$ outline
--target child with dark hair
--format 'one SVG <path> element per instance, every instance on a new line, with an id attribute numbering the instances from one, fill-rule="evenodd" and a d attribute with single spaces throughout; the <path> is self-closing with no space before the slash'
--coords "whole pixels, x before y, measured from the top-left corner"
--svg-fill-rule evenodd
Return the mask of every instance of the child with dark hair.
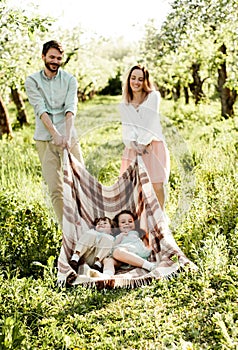
<path id="1" fill-rule="evenodd" d="M 104 274 L 113 275 L 115 274 L 115 267 L 120 266 L 122 262 L 133 266 L 142 268 L 151 271 L 156 267 L 155 263 L 150 262 L 147 260 L 151 253 L 151 249 L 144 244 L 143 240 L 143 233 L 146 234 L 139 228 L 138 221 L 133 213 L 127 210 L 123 210 L 113 218 L 114 225 L 119 228 L 120 233 L 116 236 L 112 253 L 112 257 L 105 258 L 103 262 L 104 266 L 103 272 Z"/>
<path id="2" fill-rule="evenodd" d="M 83 234 L 77 242 L 74 253 L 71 258 L 69 264 L 74 270 L 77 274 L 81 258 L 91 267 L 95 270 L 102 272 L 102 262 L 104 258 L 108 256 L 111 252 L 113 245 L 114 241 L 114 237 L 112 235 L 112 227 L 113 227 L 111 219 L 108 217 L 101 217 L 95 219 L 93 224 L 94 228 L 89 230 Z"/>

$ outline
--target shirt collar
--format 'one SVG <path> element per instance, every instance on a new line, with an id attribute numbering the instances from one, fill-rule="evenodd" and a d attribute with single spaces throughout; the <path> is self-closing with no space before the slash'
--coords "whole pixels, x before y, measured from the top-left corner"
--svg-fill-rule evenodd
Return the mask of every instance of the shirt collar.
<path id="1" fill-rule="evenodd" d="M 50 78 L 46 76 L 44 69 L 40 71 L 42 72 L 41 73 L 44 79 L 49 80 L 54 80 L 58 78 L 60 74 L 60 68 L 57 73 L 54 77 Z"/>

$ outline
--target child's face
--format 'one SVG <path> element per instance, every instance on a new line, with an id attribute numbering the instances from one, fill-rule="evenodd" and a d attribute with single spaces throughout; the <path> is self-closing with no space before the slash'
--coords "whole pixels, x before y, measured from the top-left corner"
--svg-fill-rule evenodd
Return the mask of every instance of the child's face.
<path id="1" fill-rule="evenodd" d="M 125 214 L 121 214 L 118 219 L 118 225 L 121 232 L 128 233 L 130 231 L 135 229 L 135 223 L 133 218 L 130 214 L 124 213 Z"/>
<path id="2" fill-rule="evenodd" d="M 110 234 L 111 234 L 111 225 L 108 219 L 101 219 L 97 222 L 96 227 L 96 231 L 100 232 L 104 232 Z"/>

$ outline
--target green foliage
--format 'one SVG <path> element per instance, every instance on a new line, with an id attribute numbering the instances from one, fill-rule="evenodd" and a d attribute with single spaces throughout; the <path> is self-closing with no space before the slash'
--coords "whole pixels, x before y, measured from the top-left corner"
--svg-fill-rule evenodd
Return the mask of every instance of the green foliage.
<path id="1" fill-rule="evenodd" d="M 44 184 L 42 180 L 41 169 L 38 157 L 33 142 L 33 126 L 23 128 L 21 131 L 16 131 L 15 137 L 11 141 L 5 140 L 1 140 L 0 181 L 1 186 L 0 197 L 0 205 L 1 209 L 0 216 L 0 262 L 10 271 L 18 270 L 22 277 L 30 274 L 37 275 L 42 273 L 42 269 L 32 264 L 35 261 L 45 264 L 50 255 L 56 256 L 61 244 L 61 234 L 52 215 L 53 210 Z"/>
<path id="2" fill-rule="evenodd" d="M 107 185 L 113 184 L 116 180 L 118 176 L 120 165 L 120 158 L 117 156 L 122 153 L 123 148 L 124 148 L 122 143 L 119 139 L 121 130 L 119 124 L 110 124 L 90 131 L 90 134 L 84 136 L 84 140 L 82 143 L 82 148 L 87 156 L 85 158 L 85 163 L 87 168 L 89 172 L 101 182 Z M 110 151 L 108 154 L 108 149 Z"/>
<path id="3" fill-rule="evenodd" d="M 200 115 L 196 112 L 193 114 L 188 112 L 188 107 L 176 105 L 176 113 L 169 113 L 170 116 L 179 129 L 179 133 L 186 141 L 190 153 L 195 174 L 195 178 L 196 186 L 194 185 L 190 209 L 182 225 L 176 228 L 178 232 L 183 246 L 187 247 L 196 242 L 196 246 L 203 246 L 205 237 L 223 237 L 226 241 L 230 260 L 233 264 L 236 258 L 237 246 L 237 218 L 238 214 L 237 197 L 237 152 L 236 148 L 237 126 L 238 120 L 229 121 L 225 122 L 220 120 L 219 116 L 211 115 L 211 106 L 202 106 Z M 170 188 L 178 191 L 178 185 L 182 180 L 174 176 L 172 167 L 172 176 L 170 184 Z M 187 189 L 180 186 L 181 193 Z M 176 210 L 172 215 L 172 210 L 170 217 L 176 216 Z M 178 176 L 179 172 L 175 172 Z"/>
<path id="4" fill-rule="evenodd" d="M 14 317 L 9 317 L 3 316 L 3 318 L 1 321 L 1 327 L 0 340 L 1 348 L 2 350 L 17 349 L 21 348 L 22 345 L 25 338 L 24 334 L 22 332 L 21 325 L 18 319 Z"/>
<path id="5" fill-rule="evenodd" d="M 58 254 L 61 243 L 61 234 L 53 220 L 47 214 L 46 208 L 41 204 L 36 201 L 31 202 L 28 198 L 24 200 L 20 194 L 9 192 L 0 192 L 0 203 L 2 209 L 0 215 L 0 230 L 1 228 L 0 244 L 1 248 L 0 253 L 0 263 L 5 266 L 6 270 L 13 271 L 18 270 L 22 276 L 33 275 L 38 275 L 39 270 L 33 262 L 40 262 L 44 265 L 51 255 L 55 256 Z"/>
<path id="6" fill-rule="evenodd" d="M 11 188 L 16 188 L 23 187 L 22 190 L 26 189 L 26 184 L 29 180 L 31 178 L 33 182 L 39 181 L 41 174 L 41 170 L 39 161 L 35 150 L 32 144 L 32 135 L 28 135 L 29 129 L 24 133 L 24 137 L 19 143 L 19 138 L 17 137 L 9 142 L 8 140 L 1 140 L 2 156 L 0 162 L 0 169 L 1 177 L 0 181 L 2 189 Z"/>
<path id="7" fill-rule="evenodd" d="M 102 96 L 95 98 L 92 102 L 88 101 L 82 108 L 79 108 L 79 117 L 76 121 L 76 125 L 81 143 L 82 150 L 84 155 L 85 164 L 87 169 L 93 176 L 106 185 L 110 185 L 114 183 L 119 174 L 120 164 L 120 156 L 124 147 L 121 138 L 121 131 L 120 118 L 118 110 L 118 102 L 120 101 L 120 97 L 112 97 Z"/>
<path id="8" fill-rule="evenodd" d="M 238 230 L 237 147 L 238 119 L 220 120 L 218 103 L 202 104 L 198 107 L 162 100 L 161 107 L 161 118 L 171 156 L 171 176 L 168 188 L 169 194 L 166 207 L 176 241 L 190 259 L 199 266 L 198 274 L 186 270 L 175 278 L 159 281 L 134 289 L 103 290 L 87 289 L 81 287 L 66 289 L 55 286 L 56 276 L 55 263 L 58 255 L 61 238 L 53 220 L 53 214 L 45 204 L 39 185 L 40 174 L 39 167 L 28 129 L 16 133 L 16 140 L 8 145 L 3 139 L 0 144 L 4 188 L 0 193 L 0 231 L 1 260 L 0 281 L 0 349 L 41 349 L 45 350 L 108 349 L 143 349 L 213 350 L 236 349 L 238 344 L 237 309 L 237 276 Z M 118 175 L 122 150 L 120 125 L 117 109 L 118 98 L 107 97 L 98 98 L 80 106 L 76 124 L 87 168 L 104 184 L 111 184 Z M 180 198 L 186 198 L 187 206 L 183 212 L 179 211 Z M 29 159 L 24 155 L 27 149 L 30 153 Z M 17 158 L 13 157 L 15 149 Z"/>
<path id="9" fill-rule="evenodd" d="M 225 86 L 230 88 L 234 97 L 238 89 L 237 82 L 237 58 L 238 54 L 237 45 L 237 26 L 238 20 L 237 16 L 238 0 L 227 1 L 213 0 L 176 0 L 171 3 L 171 10 L 161 28 L 157 28 L 153 21 L 147 24 L 146 35 L 142 43 L 143 58 L 153 73 L 154 79 L 158 87 L 171 98 L 178 84 L 182 92 L 183 87 L 190 87 L 193 96 L 196 92 L 191 88 L 191 84 L 195 84 L 197 89 L 201 87 L 207 99 L 210 99 L 220 91 L 218 75 L 218 71 L 225 62 L 226 67 L 225 78 Z M 195 78 L 192 68 L 195 63 L 199 67 L 198 74 Z M 226 54 L 220 51 L 223 44 L 226 48 Z M 198 83 L 198 79 L 202 80 Z"/>
<path id="10" fill-rule="evenodd" d="M 110 84 L 112 95 L 119 95 L 121 90 L 120 83 L 120 78 L 118 71 L 124 70 L 124 66 L 123 59 L 135 51 L 134 47 L 124 42 L 122 38 L 113 39 L 109 40 L 102 37 L 88 36 L 85 41 L 81 25 L 70 30 L 66 30 L 62 32 L 62 27 L 57 31 L 57 35 L 64 45 L 65 49 L 65 59 L 69 61 L 64 68 L 76 76 L 78 83 L 78 93 L 80 101 L 86 101 L 94 97 L 96 93 L 104 89 L 109 84 Z M 107 91 L 103 94 L 108 94 L 108 90 Z"/>
<path id="11" fill-rule="evenodd" d="M 113 77 L 108 80 L 108 85 L 103 88 L 99 93 L 101 95 L 107 95 L 114 96 L 121 95 L 122 89 L 121 75 L 120 71 L 118 71 L 115 77 Z"/>
<path id="12" fill-rule="evenodd" d="M 22 86 L 29 68 L 30 62 L 36 63 L 33 57 L 38 57 L 34 50 L 38 51 L 38 45 L 36 45 L 36 40 L 35 35 L 40 37 L 41 33 L 45 33 L 51 25 L 53 19 L 41 17 L 33 12 L 30 14 L 23 10 L 9 6 L 9 2 L 1 2 L 0 7 L 1 24 L 0 25 L 0 46 L 1 50 L 0 59 L 0 70 L 5 73 L 0 75 L 0 91 L 5 93 L 9 88 L 14 87 L 20 89 Z"/>

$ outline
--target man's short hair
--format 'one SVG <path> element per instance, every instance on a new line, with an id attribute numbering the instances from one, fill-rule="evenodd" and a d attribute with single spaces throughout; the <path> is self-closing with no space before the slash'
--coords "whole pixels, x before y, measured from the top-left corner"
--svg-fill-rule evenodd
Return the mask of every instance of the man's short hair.
<path id="1" fill-rule="evenodd" d="M 54 48 L 57 49 L 62 55 L 64 52 L 63 48 L 61 44 L 61 43 L 58 42 L 54 40 L 50 40 L 52 41 L 49 41 L 45 43 L 44 43 L 42 51 L 42 53 L 45 57 L 50 48 Z"/>

